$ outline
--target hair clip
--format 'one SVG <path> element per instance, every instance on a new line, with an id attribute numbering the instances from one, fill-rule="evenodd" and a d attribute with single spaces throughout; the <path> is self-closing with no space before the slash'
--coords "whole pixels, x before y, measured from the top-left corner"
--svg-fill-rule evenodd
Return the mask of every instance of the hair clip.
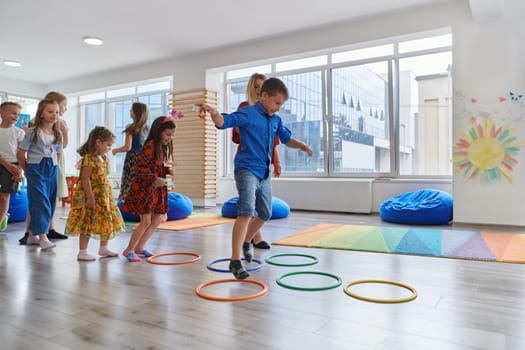
<path id="1" fill-rule="evenodd" d="M 184 116 L 184 115 L 180 110 L 177 114 L 177 110 L 173 109 L 172 109 L 170 114 L 171 114 L 172 117 L 176 117 L 175 116 L 179 119 L 183 118 Z"/>

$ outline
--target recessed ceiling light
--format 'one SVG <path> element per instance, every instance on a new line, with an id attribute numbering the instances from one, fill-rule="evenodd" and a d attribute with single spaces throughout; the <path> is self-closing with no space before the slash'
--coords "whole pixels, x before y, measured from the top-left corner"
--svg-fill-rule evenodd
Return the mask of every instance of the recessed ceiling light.
<path id="1" fill-rule="evenodd" d="M 12 67 L 19 67 L 22 65 L 19 62 L 10 60 L 5 60 L 3 61 L 4 65 Z"/>
<path id="2" fill-rule="evenodd" d="M 86 44 L 97 46 L 99 46 L 103 44 L 103 42 L 101 39 L 94 37 L 84 37 L 83 40 Z"/>

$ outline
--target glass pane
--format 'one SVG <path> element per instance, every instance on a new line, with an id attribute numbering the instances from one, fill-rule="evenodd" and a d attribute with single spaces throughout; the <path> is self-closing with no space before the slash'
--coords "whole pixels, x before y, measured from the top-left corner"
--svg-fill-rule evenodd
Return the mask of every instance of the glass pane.
<path id="1" fill-rule="evenodd" d="M 333 172 L 338 173 L 387 173 L 391 171 L 390 164 L 390 151 L 388 107 L 388 61 L 383 62 L 345 67 L 332 70 L 332 115 Z"/>
<path id="2" fill-rule="evenodd" d="M 107 98 L 112 98 L 117 97 L 134 95 L 135 93 L 135 87 L 125 87 L 127 88 L 123 88 L 114 90 L 108 90 L 107 93 Z"/>
<path id="3" fill-rule="evenodd" d="M 246 94 L 246 90 L 248 79 L 244 81 L 231 83 L 229 85 L 229 95 L 228 104 L 229 108 L 228 112 L 232 112 L 237 110 L 240 103 L 247 100 Z"/>
<path id="4" fill-rule="evenodd" d="M 38 106 L 39 100 L 37 99 L 20 96 L 14 95 L 8 95 L 7 101 L 10 101 L 19 103 L 22 107 L 21 113 L 30 115 L 33 117 L 36 113 Z"/>
<path id="5" fill-rule="evenodd" d="M 443 35 L 414 40 L 402 42 L 399 43 L 399 52 L 401 53 L 412 52 L 422 50 L 432 49 L 436 48 L 447 47 L 452 45 L 452 34 Z"/>
<path id="6" fill-rule="evenodd" d="M 337 53 L 332 55 L 332 63 L 336 63 L 352 61 L 360 60 L 391 55 L 393 54 L 393 44 L 388 44 L 390 45 L 385 45 L 366 48 Z"/>
<path id="7" fill-rule="evenodd" d="M 297 173 L 325 173 L 323 141 L 323 107 L 322 72 L 319 71 L 281 76 L 279 78 L 284 82 L 288 89 L 290 96 L 288 100 L 282 107 L 279 113 L 284 123 L 292 132 L 293 137 L 302 141 L 309 145 L 313 150 L 313 157 L 308 157 L 304 152 L 286 147 L 284 145 L 277 148 L 279 154 L 283 175 Z"/>
<path id="8" fill-rule="evenodd" d="M 271 65 L 269 64 L 265 64 L 267 65 L 263 65 L 246 68 L 236 70 L 228 71 L 227 74 L 227 80 L 241 78 L 245 77 L 248 78 L 254 73 L 267 74 L 271 72 Z"/>
<path id="9" fill-rule="evenodd" d="M 108 128 L 114 132 L 116 136 L 114 147 L 119 147 L 125 144 L 125 136 L 123 132 L 125 128 L 125 126 L 132 122 L 130 113 L 132 102 L 132 100 L 126 100 L 122 101 L 114 102 L 108 104 Z M 125 157 L 125 153 L 118 153 L 110 165 L 113 173 L 117 169 L 122 169 L 123 167 Z"/>
<path id="10" fill-rule="evenodd" d="M 323 55 L 321 56 L 312 57 L 301 59 L 293 60 L 285 62 L 277 63 L 276 66 L 276 71 L 279 72 L 289 70 L 301 69 L 306 68 L 318 66 L 327 64 L 327 55 Z"/>
<path id="11" fill-rule="evenodd" d="M 80 117 L 83 122 L 82 128 L 82 132 L 80 134 L 82 140 L 80 140 L 79 145 L 83 144 L 87 139 L 90 132 L 93 129 L 98 125 L 104 125 L 103 121 L 104 115 L 104 103 L 95 103 L 91 104 L 84 104 L 80 106 Z"/>
<path id="12" fill-rule="evenodd" d="M 246 90 L 248 79 L 243 81 L 231 83 L 227 85 L 228 110 L 225 112 L 232 112 L 237 110 L 240 103 L 247 100 L 246 94 Z M 226 140 L 225 145 L 226 148 L 225 153 L 225 165 L 224 167 L 225 171 L 224 175 L 228 176 L 233 175 L 234 169 L 233 159 L 234 159 L 237 149 L 238 145 L 231 141 L 232 135 L 232 129 L 227 129 L 225 133 Z M 253 74 L 252 71 L 249 75 Z"/>
<path id="13" fill-rule="evenodd" d="M 170 90 L 171 86 L 170 81 L 161 81 L 163 82 L 158 82 L 149 84 L 141 85 L 137 87 L 137 91 L 138 93 L 142 93 L 154 91 L 166 90 Z"/>
<path id="14" fill-rule="evenodd" d="M 324 163 L 322 145 L 322 76 L 321 72 L 311 72 L 278 77 L 286 84 L 291 96 L 278 113 L 286 125 L 292 132 L 294 137 L 309 144 L 314 151 L 313 157 L 309 158 L 301 151 L 281 146 L 277 147 L 284 177 L 287 173 L 324 172 Z M 248 80 L 228 84 L 228 102 L 229 112 L 237 110 L 239 104 L 247 99 L 245 93 Z M 227 176 L 233 174 L 233 161 L 237 147 L 231 140 L 231 130 L 228 130 L 225 154 L 229 155 L 226 160 L 225 168 Z"/>
<path id="15" fill-rule="evenodd" d="M 451 127 L 451 77 L 452 52 L 446 52 L 437 54 L 412 57 L 400 60 L 399 123 L 400 151 L 400 175 L 452 175 L 451 154 L 452 150 Z"/>
<path id="16" fill-rule="evenodd" d="M 144 96 L 140 96 L 137 101 L 143 103 L 148 106 L 148 114 L 149 112 L 148 122 L 149 126 L 157 117 L 167 115 L 168 113 L 166 110 L 165 104 L 163 102 L 163 94 L 160 93 L 158 94 Z"/>
<path id="17" fill-rule="evenodd" d="M 172 108 L 171 104 L 172 94 L 171 92 L 167 92 L 163 94 L 164 98 L 164 105 L 165 110 L 164 114 L 167 115 L 171 113 Z"/>

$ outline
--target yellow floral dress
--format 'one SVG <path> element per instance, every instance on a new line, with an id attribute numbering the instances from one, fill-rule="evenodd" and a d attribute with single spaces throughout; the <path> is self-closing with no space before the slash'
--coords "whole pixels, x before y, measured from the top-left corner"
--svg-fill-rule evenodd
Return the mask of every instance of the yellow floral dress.
<path id="1" fill-rule="evenodd" d="M 81 179 L 83 167 L 92 167 L 92 172 L 90 178 L 91 186 L 95 202 L 95 209 L 90 209 L 86 207 L 86 196 L 80 178 L 77 183 L 74 190 L 71 206 L 71 210 L 69 214 L 65 229 L 65 233 L 71 235 L 87 234 L 96 239 L 108 240 L 125 231 L 125 225 L 120 212 L 113 198 L 111 185 L 107 179 L 109 168 L 108 160 L 105 156 L 91 155 L 84 155 L 82 159 L 77 163 L 77 167 L 80 171 L 80 177 Z"/>

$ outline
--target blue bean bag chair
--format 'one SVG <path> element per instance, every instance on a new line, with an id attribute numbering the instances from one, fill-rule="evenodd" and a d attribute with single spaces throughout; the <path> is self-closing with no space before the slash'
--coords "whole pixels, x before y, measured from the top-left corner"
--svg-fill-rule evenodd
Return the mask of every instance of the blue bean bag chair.
<path id="1" fill-rule="evenodd" d="M 272 214 L 271 219 L 276 219 L 283 218 L 287 217 L 290 213 L 290 208 L 288 204 L 283 200 L 276 197 L 272 197 Z M 234 197 L 223 203 L 221 211 L 223 217 L 233 218 L 237 218 L 237 205 L 238 197 Z"/>
<path id="2" fill-rule="evenodd" d="M 175 192 L 168 192 L 168 211 L 167 216 L 168 220 L 177 220 L 185 218 L 192 214 L 193 210 L 193 203 L 190 198 L 183 194 Z"/>
<path id="3" fill-rule="evenodd" d="M 190 198 L 183 194 L 175 192 L 168 192 L 168 205 L 167 220 L 177 220 L 185 218 L 192 214 L 193 210 L 193 204 Z M 136 215 L 126 212 L 121 209 L 121 204 L 120 200 L 117 204 L 121 212 L 124 221 L 133 222 L 140 222 L 140 217 Z"/>
<path id="4" fill-rule="evenodd" d="M 389 198 L 382 203 L 380 207 L 380 216 L 382 220 L 389 222 L 404 224 L 433 225 L 449 223 L 452 219 L 453 209 L 453 201 L 452 196 L 448 193 L 440 190 L 432 189 L 424 189 L 410 192 Z"/>
<path id="5" fill-rule="evenodd" d="M 27 190 L 18 190 L 17 192 L 10 195 L 10 200 L 8 212 L 10 216 L 8 221 L 9 223 L 14 222 L 18 222 L 25 221 L 28 210 L 28 205 Z"/>

